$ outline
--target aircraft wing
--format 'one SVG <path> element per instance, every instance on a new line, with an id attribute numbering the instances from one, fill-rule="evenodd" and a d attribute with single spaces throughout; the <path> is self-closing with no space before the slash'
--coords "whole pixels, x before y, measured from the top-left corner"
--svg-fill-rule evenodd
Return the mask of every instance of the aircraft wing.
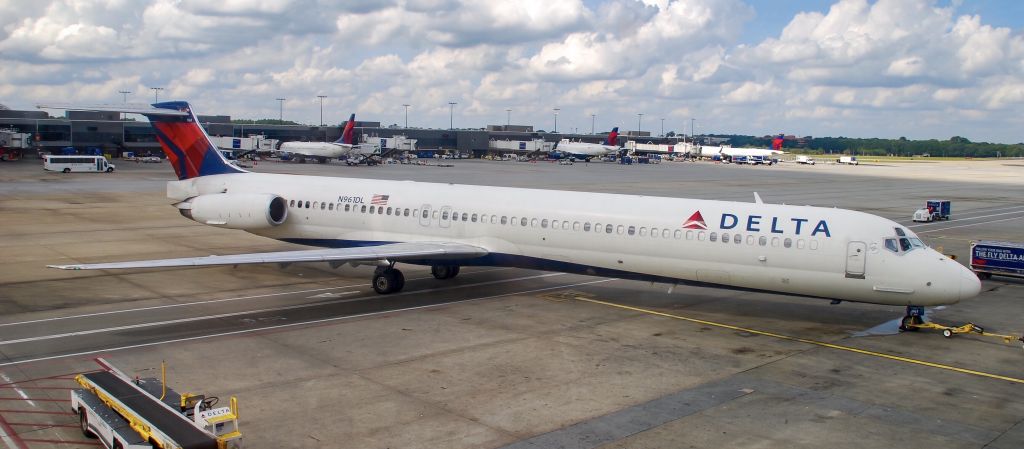
<path id="1" fill-rule="evenodd" d="M 231 265 L 269 263 L 324 262 L 372 261 L 383 260 L 464 259 L 480 257 L 488 254 L 488 250 L 477 246 L 448 242 L 418 242 L 416 243 L 398 243 L 360 247 L 306 250 L 228 255 L 169 259 L 144 260 L 138 261 L 64 265 L 48 265 L 48 267 L 69 270 L 82 270 L 177 267 Z"/>

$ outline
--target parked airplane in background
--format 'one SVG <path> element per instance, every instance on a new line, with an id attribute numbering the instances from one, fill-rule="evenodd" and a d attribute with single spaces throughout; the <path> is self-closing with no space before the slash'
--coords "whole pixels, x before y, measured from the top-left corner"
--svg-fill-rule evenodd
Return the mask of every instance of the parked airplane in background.
<path id="1" fill-rule="evenodd" d="M 435 279 L 456 277 L 461 266 L 505 266 L 668 283 L 771 292 L 826 299 L 909 306 L 905 320 L 917 320 L 923 306 L 954 303 L 978 295 L 981 283 L 970 270 L 925 245 L 908 228 L 885 218 L 850 210 L 762 203 L 756 195 L 753 203 L 435 183 L 253 173 L 229 165 L 211 143 L 188 103 L 176 101 L 153 104 L 151 108 L 108 107 L 102 110 L 142 114 L 148 118 L 179 180 L 167 183 L 168 196 L 183 216 L 207 225 L 240 230 L 278 240 L 320 247 L 316 249 L 154 260 L 54 265 L 61 270 L 178 267 L 265 263 L 326 262 L 335 268 L 346 263 L 376 265 L 371 285 L 380 294 L 401 291 L 406 280 L 396 265 L 402 263 L 430 266 Z"/>
<path id="2" fill-rule="evenodd" d="M 700 146 L 700 155 L 704 157 L 714 157 L 716 154 L 725 157 L 732 158 L 742 156 L 748 157 L 755 156 L 761 156 L 767 158 L 774 157 L 785 153 L 784 151 L 758 148 L 735 148 L 728 146 Z"/>
<path id="3" fill-rule="evenodd" d="M 555 144 L 552 150 L 552 155 L 558 158 L 564 158 L 568 157 L 588 161 L 588 162 L 595 157 L 601 157 L 619 151 L 620 148 L 617 142 L 618 132 L 618 127 L 614 127 L 603 143 L 574 142 L 567 139 L 563 139 Z"/>
<path id="4" fill-rule="evenodd" d="M 344 159 L 359 161 L 380 153 L 380 147 L 370 144 L 356 144 L 354 136 L 355 114 L 352 114 L 343 129 L 341 137 L 336 142 L 308 142 L 294 141 L 282 143 L 277 153 L 290 155 L 294 158 L 302 160 L 308 158 L 315 159 L 322 163 L 326 162 L 331 159 Z"/>

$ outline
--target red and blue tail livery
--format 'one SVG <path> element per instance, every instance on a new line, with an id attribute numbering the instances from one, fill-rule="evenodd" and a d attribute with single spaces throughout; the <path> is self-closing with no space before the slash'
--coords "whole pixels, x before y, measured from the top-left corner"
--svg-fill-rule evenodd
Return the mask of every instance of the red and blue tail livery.
<path id="1" fill-rule="evenodd" d="M 335 143 L 351 145 L 355 144 L 354 137 L 355 113 L 351 114 L 349 119 L 346 123 L 343 129 L 341 137 Z"/>
<path id="2" fill-rule="evenodd" d="M 617 138 L 618 136 L 618 127 L 614 127 L 610 133 L 609 133 L 604 145 L 613 146 L 618 146 Z"/>
<path id="3" fill-rule="evenodd" d="M 189 104 L 182 101 L 174 101 L 153 104 L 153 108 L 177 112 L 173 114 L 164 114 L 157 112 L 142 113 L 149 119 L 164 152 L 180 180 L 190 179 L 201 176 L 236 173 L 245 173 L 245 171 L 229 163 L 219 152 L 199 123 Z"/>

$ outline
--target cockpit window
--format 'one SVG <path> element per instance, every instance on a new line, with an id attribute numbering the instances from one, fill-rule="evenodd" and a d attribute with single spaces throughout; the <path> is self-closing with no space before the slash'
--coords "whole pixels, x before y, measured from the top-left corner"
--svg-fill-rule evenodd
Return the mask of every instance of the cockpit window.
<path id="1" fill-rule="evenodd" d="M 899 249 L 895 238 L 888 238 L 884 240 L 885 248 L 895 253 L 899 253 Z"/>
<path id="2" fill-rule="evenodd" d="M 905 231 L 901 228 L 896 227 L 895 230 L 896 234 L 901 237 L 905 237 L 906 235 Z"/>
<path id="3" fill-rule="evenodd" d="M 913 249 L 913 247 L 910 241 L 910 239 L 903 237 L 899 239 L 900 247 L 903 252 L 905 252 L 909 251 Z"/>
<path id="4" fill-rule="evenodd" d="M 917 238 L 910 238 L 911 245 L 915 248 L 924 248 L 925 246 L 921 240 Z"/>

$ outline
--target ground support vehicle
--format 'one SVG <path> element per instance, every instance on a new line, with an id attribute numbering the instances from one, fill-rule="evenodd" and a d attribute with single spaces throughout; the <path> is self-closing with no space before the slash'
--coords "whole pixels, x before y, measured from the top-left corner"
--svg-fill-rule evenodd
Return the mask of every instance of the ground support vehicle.
<path id="1" fill-rule="evenodd" d="M 155 447 L 167 449 L 237 449 L 241 447 L 241 434 L 238 428 L 238 412 L 236 399 L 232 397 L 229 407 L 213 408 L 217 399 L 188 393 L 180 394 L 168 388 L 165 382 L 157 379 L 133 379 L 99 359 L 109 369 L 77 375 L 75 379 L 83 388 L 71 390 L 71 410 L 78 415 L 81 430 L 86 436 L 97 438 L 103 446 L 109 449 L 150 449 Z"/>
<path id="2" fill-rule="evenodd" d="M 978 241 L 972 243 L 970 248 L 971 254 L 970 267 L 981 279 L 987 279 L 994 275 L 1024 278 L 1024 243 L 993 241 Z"/>

